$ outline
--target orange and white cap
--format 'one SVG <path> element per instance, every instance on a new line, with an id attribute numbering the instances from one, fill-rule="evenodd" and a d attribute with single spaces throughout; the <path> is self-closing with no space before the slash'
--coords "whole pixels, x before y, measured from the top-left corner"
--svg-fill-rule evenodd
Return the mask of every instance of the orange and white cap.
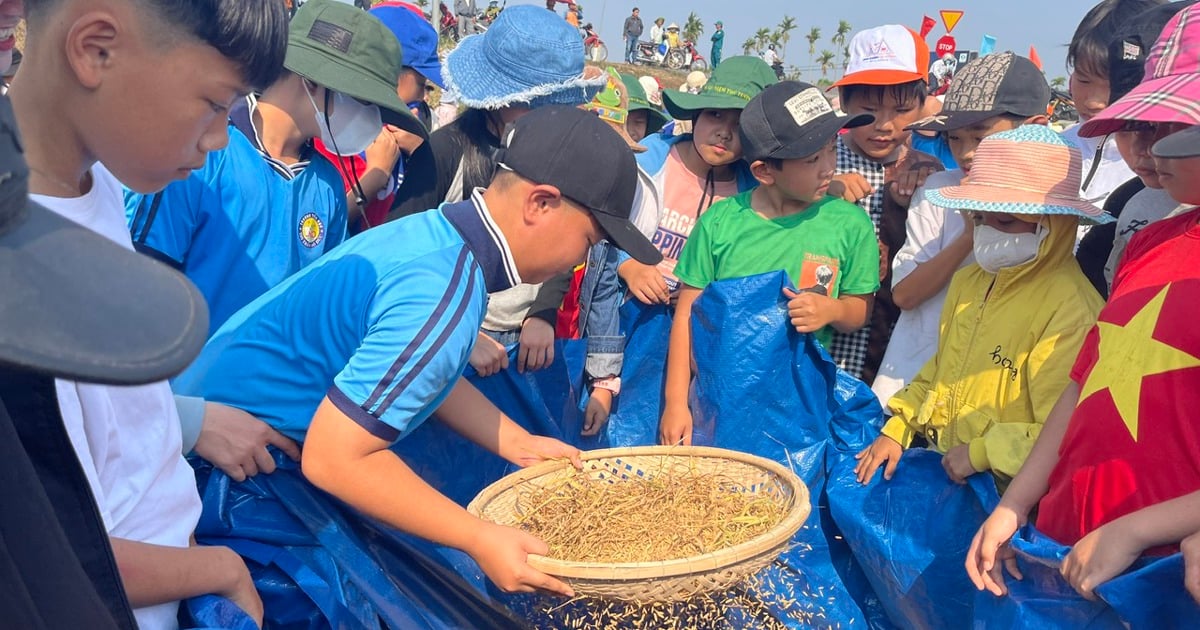
<path id="1" fill-rule="evenodd" d="M 929 64 L 929 49 L 925 41 L 913 30 L 901 25 L 884 25 L 860 32 L 852 38 L 849 48 L 849 57 L 846 73 L 834 86 L 853 85 L 894 85 L 927 79 L 926 70 Z"/>

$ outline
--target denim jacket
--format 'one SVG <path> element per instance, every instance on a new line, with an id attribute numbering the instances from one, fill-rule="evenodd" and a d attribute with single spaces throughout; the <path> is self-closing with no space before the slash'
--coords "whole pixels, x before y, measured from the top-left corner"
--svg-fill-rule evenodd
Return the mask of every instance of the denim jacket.
<path id="1" fill-rule="evenodd" d="M 620 375 L 623 361 L 624 335 L 620 328 L 619 310 L 624 300 L 624 289 L 617 273 L 617 266 L 629 259 L 628 254 L 603 240 L 590 250 L 585 274 L 581 284 L 579 320 L 588 339 L 586 371 L 591 379 Z M 691 135 L 669 136 L 655 133 L 639 142 L 648 150 L 638 155 L 639 180 L 630 219 L 647 238 L 653 239 L 662 215 L 665 166 L 670 149 L 679 142 L 690 139 Z M 740 162 L 737 174 L 739 191 L 748 190 L 757 184 L 744 162 Z"/>

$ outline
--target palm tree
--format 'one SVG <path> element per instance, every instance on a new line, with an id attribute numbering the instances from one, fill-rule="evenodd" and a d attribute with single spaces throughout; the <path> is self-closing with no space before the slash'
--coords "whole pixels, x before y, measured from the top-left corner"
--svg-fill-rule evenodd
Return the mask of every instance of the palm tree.
<path id="1" fill-rule="evenodd" d="M 775 29 L 771 34 L 768 40 L 768 43 L 775 45 L 779 53 L 780 58 L 784 58 L 784 54 L 782 48 L 783 35 L 781 31 Z"/>
<path id="2" fill-rule="evenodd" d="M 850 56 L 850 50 L 849 46 L 845 46 L 842 50 L 842 65 L 844 70 L 848 67 Z"/>
<path id="3" fill-rule="evenodd" d="M 757 44 L 756 38 L 752 36 L 746 39 L 742 46 L 744 55 L 750 55 L 752 51 L 756 48 Z"/>
<path id="4" fill-rule="evenodd" d="M 802 75 L 801 71 L 798 67 L 794 66 L 789 66 L 785 74 L 785 80 L 794 81 L 799 81 Z"/>
<path id="5" fill-rule="evenodd" d="M 816 43 L 821 39 L 821 29 L 815 25 L 805 37 L 809 44 L 809 48 L 810 58 L 816 55 Z"/>
<path id="6" fill-rule="evenodd" d="M 852 26 L 847 20 L 840 20 L 836 31 L 835 35 L 831 36 L 831 42 L 836 46 L 844 47 L 846 44 L 847 35 L 852 31 Z"/>
<path id="7" fill-rule="evenodd" d="M 785 51 L 787 45 L 790 40 L 790 32 L 796 29 L 797 25 L 795 19 L 785 14 L 777 28 L 781 36 L 781 43 Z"/>
<path id="8" fill-rule="evenodd" d="M 836 57 L 835 53 L 828 50 L 822 50 L 820 55 L 816 59 L 817 64 L 819 65 L 822 77 L 826 76 L 829 70 L 832 70 L 835 66 L 834 61 Z"/>
<path id="9" fill-rule="evenodd" d="M 765 48 L 769 41 L 771 34 L 770 30 L 764 27 L 757 30 L 754 36 L 757 43 L 757 49 L 760 54 L 764 48 Z"/>
<path id="10" fill-rule="evenodd" d="M 415 4 L 419 7 L 423 9 L 427 7 L 429 3 L 429 0 L 415 0 Z"/>
<path id="11" fill-rule="evenodd" d="M 701 34 L 704 32 L 705 28 L 703 23 L 694 12 L 691 12 L 686 19 L 685 24 L 682 30 L 682 34 L 685 39 L 692 42 L 697 42 Z"/>
<path id="12" fill-rule="evenodd" d="M 1067 78 L 1060 76 L 1054 78 L 1050 81 L 1050 85 L 1053 89 L 1061 91 L 1066 89 L 1067 82 Z"/>

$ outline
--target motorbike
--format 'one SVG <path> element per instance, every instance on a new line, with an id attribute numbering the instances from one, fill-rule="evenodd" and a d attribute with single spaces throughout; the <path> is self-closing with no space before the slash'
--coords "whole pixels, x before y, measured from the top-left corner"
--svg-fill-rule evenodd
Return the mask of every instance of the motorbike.
<path id="1" fill-rule="evenodd" d="M 685 40 L 682 46 L 668 49 L 664 43 L 658 45 L 648 41 L 639 41 L 635 53 L 635 63 L 654 66 L 661 66 L 676 70 L 690 69 L 704 71 L 708 69 L 708 62 L 696 49 L 693 42 Z"/>
<path id="2" fill-rule="evenodd" d="M 678 70 L 687 69 L 694 71 L 706 71 L 708 68 L 708 62 L 695 48 L 694 42 L 684 40 L 681 46 L 670 49 L 667 53 L 665 61 L 665 65 L 669 68 Z"/>
<path id="3" fill-rule="evenodd" d="M 443 38 L 447 38 L 455 42 L 459 41 L 458 28 L 459 18 L 445 2 L 440 2 L 440 13 L 439 36 Z M 484 33 L 503 9 L 501 6 L 499 9 L 490 8 L 479 12 L 474 21 L 474 34 Z M 426 19 L 431 19 L 430 15 L 426 13 Z"/>
<path id="4" fill-rule="evenodd" d="M 1051 122 L 1073 122 L 1079 120 L 1079 115 L 1075 108 L 1074 103 L 1069 94 L 1056 89 L 1052 89 L 1052 98 L 1048 107 Z"/>
<path id="5" fill-rule="evenodd" d="M 776 61 L 770 65 L 779 81 L 783 81 L 785 77 L 783 62 L 781 61 Z"/>
<path id="6" fill-rule="evenodd" d="M 592 23 L 587 23 L 581 29 L 584 38 L 585 58 L 586 60 L 599 63 L 607 60 L 608 50 L 606 46 L 594 29 Z"/>

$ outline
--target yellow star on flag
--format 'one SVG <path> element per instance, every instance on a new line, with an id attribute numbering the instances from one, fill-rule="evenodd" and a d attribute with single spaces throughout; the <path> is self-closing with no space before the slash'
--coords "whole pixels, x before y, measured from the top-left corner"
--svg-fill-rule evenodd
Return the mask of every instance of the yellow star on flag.
<path id="1" fill-rule="evenodd" d="M 1200 366 L 1200 358 L 1154 339 L 1152 335 L 1159 318 L 1170 285 L 1167 285 L 1153 298 L 1124 326 L 1098 321 L 1099 335 L 1098 359 L 1083 385 L 1079 399 L 1081 403 L 1097 392 L 1107 389 L 1121 418 L 1135 441 L 1138 439 L 1139 409 L 1143 378 L 1147 376 L 1193 367 Z"/>

